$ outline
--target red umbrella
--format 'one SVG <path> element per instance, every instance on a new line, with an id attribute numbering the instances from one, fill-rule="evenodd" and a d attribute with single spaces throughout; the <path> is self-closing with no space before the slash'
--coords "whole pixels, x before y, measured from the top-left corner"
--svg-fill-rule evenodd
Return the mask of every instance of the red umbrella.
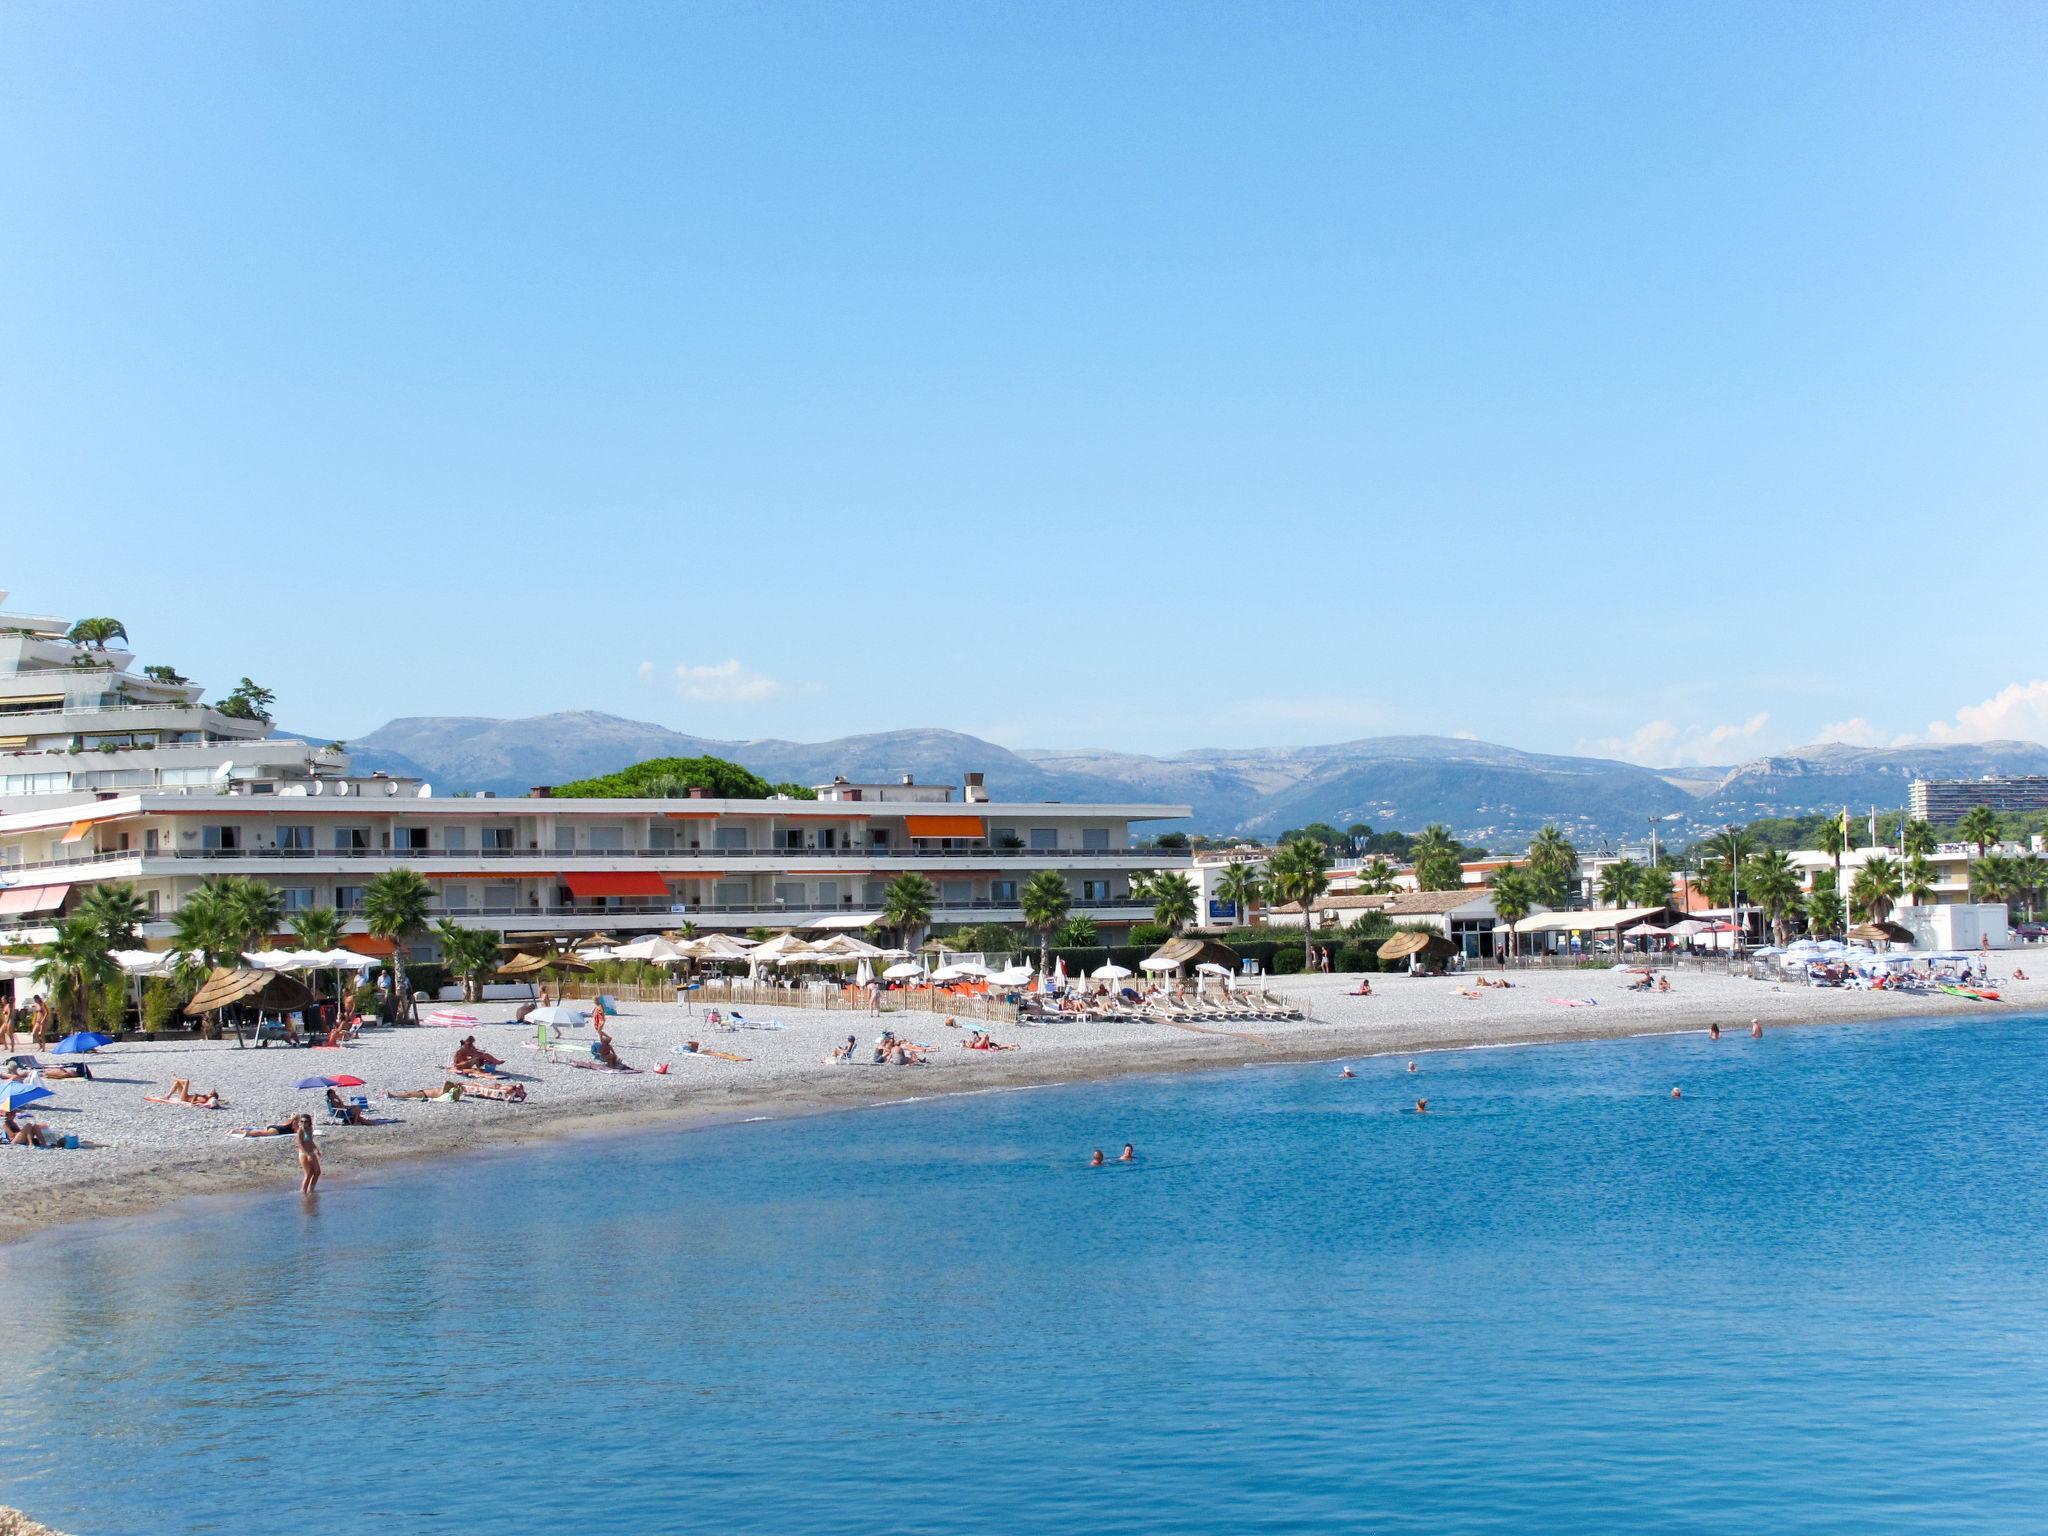
<path id="1" fill-rule="evenodd" d="M 348 1074 L 337 1074 L 330 1079 L 334 1087 L 353 1087 L 366 1086 L 366 1081 L 358 1077 Z"/>

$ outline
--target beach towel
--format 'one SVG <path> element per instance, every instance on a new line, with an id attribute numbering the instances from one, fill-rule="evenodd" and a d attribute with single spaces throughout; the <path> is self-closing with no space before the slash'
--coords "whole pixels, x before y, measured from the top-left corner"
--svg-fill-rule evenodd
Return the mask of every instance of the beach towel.
<path id="1" fill-rule="evenodd" d="M 1578 999 L 1556 998 L 1547 998 L 1546 1002 L 1557 1006 L 1573 1008 L 1597 1006 L 1597 1000 L 1589 998 Z"/>

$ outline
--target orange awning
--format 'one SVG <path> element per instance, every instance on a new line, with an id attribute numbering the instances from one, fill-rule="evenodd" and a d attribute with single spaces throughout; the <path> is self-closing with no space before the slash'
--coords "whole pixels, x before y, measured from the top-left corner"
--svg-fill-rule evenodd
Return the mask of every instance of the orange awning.
<path id="1" fill-rule="evenodd" d="M 560 877 L 573 896 L 579 899 L 618 897 L 638 897 L 667 898 L 670 893 L 661 874 L 648 872 L 619 872 L 615 873 L 572 873 Z"/>
<path id="2" fill-rule="evenodd" d="M 671 811 L 662 813 L 667 819 L 680 820 L 717 819 L 719 813 L 711 811 L 702 811 L 680 812 Z"/>
<path id="3" fill-rule="evenodd" d="M 985 836 L 985 823 L 981 817 L 964 815 L 911 815 L 906 818 L 909 836 L 913 838 L 979 838 Z"/>
<path id="4" fill-rule="evenodd" d="M 60 886 L 17 888 L 0 891 L 0 915 L 26 915 L 59 910 L 70 887 Z"/>
<path id="5" fill-rule="evenodd" d="M 94 823 L 89 819 L 83 819 L 72 822 L 60 842 L 64 844 L 71 844 L 81 841 L 91 834 Z"/>
<path id="6" fill-rule="evenodd" d="M 395 941 L 366 934 L 345 934 L 341 940 L 341 947 L 370 958 L 388 958 L 395 952 Z"/>

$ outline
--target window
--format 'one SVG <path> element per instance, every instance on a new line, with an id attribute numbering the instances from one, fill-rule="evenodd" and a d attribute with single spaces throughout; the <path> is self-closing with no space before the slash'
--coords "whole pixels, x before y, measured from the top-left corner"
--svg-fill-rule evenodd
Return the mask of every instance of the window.
<path id="1" fill-rule="evenodd" d="M 402 827 L 395 829 L 393 846 L 396 851 L 426 851 L 429 845 L 428 830 L 423 827 Z"/>
<path id="2" fill-rule="evenodd" d="M 1082 833 L 1082 851 L 1108 851 L 1110 847 L 1110 836 L 1108 828 L 1083 828 Z"/>
<path id="3" fill-rule="evenodd" d="M 0 777 L 0 792 L 9 795 L 32 795 L 64 793 L 70 789 L 70 777 L 68 773 L 37 773 L 33 774 L 10 774 Z M 196 782 L 204 782 L 207 775 L 204 770 L 192 770 L 201 773 L 201 778 Z"/>
<path id="4" fill-rule="evenodd" d="M 276 846 L 280 852 L 312 852 L 315 846 L 315 831 L 311 825 L 289 825 L 277 827 Z"/>
<path id="5" fill-rule="evenodd" d="M 715 887 L 715 903 L 722 908 L 745 908 L 753 905 L 750 881 L 719 881 Z"/>
<path id="6" fill-rule="evenodd" d="M 804 847 L 804 832 L 800 829 L 779 829 L 774 833 L 775 841 L 774 846 L 778 849 L 788 851 L 801 851 Z"/>
<path id="7" fill-rule="evenodd" d="M 514 848 L 513 829 L 493 827 L 482 829 L 480 846 L 485 851 L 509 852 Z"/>
<path id="8" fill-rule="evenodd" d="M 890 831 L 885 828 L 871 828 L 869 834 L 869 846 L 875 850 L 887 850 L 890 846 Z"/>
<path id="9" fill-rule="evenodd" d="M 507 884 L 485 885 L 482 890 L 482 898 L 485 909 L 496 912 L 511 912 L 517 910 L 519 903 L 519 893 L 517 885 Z"/>
<path id="10" fill-rule="evenodd" d="M 367 852 L 371 847 L 370 830 L 360 827 L 341 827 L 334 830 L 334 849 L 340 852 Z"/>
<path id="11" fill-rule="evenodd" d="M 803 906 L 807 901 L 806 886 L 801 882 L 776 882 L 773 888 L 774 900 L 787 906 Z"/>
<path id="12" fill-rule="evenodd" d="M 1083 880 L 1082 885 L 1082 899 L 1087 902 L 1102 902 L 1110 899 L 1110 882 L 1106 880 Z"/>
<path id="13" fill-rule="evenodd" d="M 282 900 L 283 910 L 287 912 L 301 912 L 311 910 L 315 905 L 315 893 L 312 887 L 294 886 L 279 887 L 279 894 Z"/>
<path id="14" fill-rule="evenodd" d="M 734 827 L 718 827 L 714 833 L 714 848 L 721 852 L 746 852 L 749 847 L 749 831 L 744 825 Z"/>
<path id="15" fill-rule="evenodd" d="M 443 884 L 441 888 L 443 908 L 449 911 L 466 911 L 470 904 L 470 888 L 465 884 L 457 882 Z"/>
<path id="16" fill-rule="evenodd" d="M 576 845 L 576 839 L 574 827 L 565 823 L 557 823 L 555 830 L 553 844 L 555 852 L 574 852 Z"/>
<path id="17" fill-rule="evenodd" d="M 1029 834 L 1029 847 L 1031 851 L 1055 851 L 1059 846 L 1057 828 L 1031 828 Z"/>
<path id="18" fill-rule="evenodd" d="M 837 830 L 832 828 L 823 828 L 817 834 L 817 847 L 823 850 L 834 850 L 837 846 Z"/>
<path id="19" fill-rule="evenodd" d="M 202 828 L 201 846 L 204 851 L 229 853 L 241 851 L 241 829 L 234 826 L 210 825 Z"/>
<path id="20" fill-rule="evenodd" d="M 972 902 L 972 882 L 967 880 L 946 880 L 941 883 L 942 902 L 946 905 L 966 905 Z"/>
<path id="21" fill-rule="evenodd" d="M 588 829 L 588 848 L 592 851 L 622 851 L 624 847 L 624 832 L 621 826 L 599 826 Z"/>
<path id="22" fill-rule="evenodd" d="M 879 907 L 886 899 L 887 881 L 870 880 L 865 883 L 863 899 L 864 903 L 872 907 Z"/>
<path id="23" fill-rule="evenodd" d="M 187 787 L 207 784 L 212 778 L 213 770 L 193 767 L 166 767 L 159 770 L 158 782 L 161 787 Z"/>
<path id="24" fill-rule="evenodd" d="M 464 851 L 467 846 L 467 830 L 461 827 L 449 827 L 444 830 L 444 848 L 450 851 Z"/>
<path id="25" fill-rule="evenodd" d="M 1017 901 L 1018 883 L 1015 879 L 996 879 L 991 882 L 990 895 L 995 902 L 1013 904 Z"/>
<path id="26" fill-rule="evenodd" d="M 817 884 L 815 890 L 815 903 L 821 907 L 835 905 L 839 902 L 839 884 L 835 881 L 822 881 Z"/>
<path id="27" fill-rule="evenodd" d="M 365 887 L 357 886 L 337 886 L 335 894 L 335 906 L 343 912 L 359 911 L 363 908 Z"/>

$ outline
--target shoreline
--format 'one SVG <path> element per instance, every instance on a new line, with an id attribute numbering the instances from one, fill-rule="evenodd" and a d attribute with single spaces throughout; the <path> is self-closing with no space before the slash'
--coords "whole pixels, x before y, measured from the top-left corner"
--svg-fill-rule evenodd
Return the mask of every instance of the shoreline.
<path id="1" fill-rule="evenodd" d="M 785 1011 L 787 1033 L 764 1040 L 720 1034 L 715 1045 L 782 1055 L 756 1072 L 704 1080 L 675 1065 L 665 1077 L 566 1072 L 543 1081 L 508 1049 L 503 1026 L 481 1026 L 478 1039 L 537 1087 L 526 1105 L 395 1106 L 453 1111 L 378 1129 L 335 1128 L 322 1136 L 323 1190 L 343 1189 L 360 1174 L 421 1168 L 434 1160 L 657 1130 L 695 1130 L 759 1119 L 784 1119 L 980 1093 L 1265 1065 L 1280 1066 L 1489 1047 L 1509 1048 L 1702 1032 L 1717 1019 L 1732 1037 L 1761 1016 L 1769 1029 L 1878 1021 L 2018 1015 L 2048 1006 L 2048 983 L 2013 983 L 2000 1003 L 1777 986 L 1721 977 L 1687 977 L 1672 995 L 1615 997 L 1606 973 L 1523 974 L 1515 992 L 1462 999 L 1460 978 L 1415 982 L 1389 976 L 1372 998 L 1356 999 L 1338 987 L 1350 977 L 1290 977 L 1284 994 L 1310 1016 L 1299 1023 L 1246 1025 L 1233 1033 L 1058 1022 L 1039 1029 L 999 1031 L 1023 1042 L 1024 1050 L 965 1061 L 961 1052 L 934 1052 L 934 1068 L 823 1067 L 822 1045 L 850 1031 L 861 1036 L 880 1024 L 948 1040 L 933 1016 Z M 111 1140 L 89 1153 L 0 1153 L 0 1243 L 20 1243 L 55 1228 L 143 1215 L 181 1202 L 286 1187 L 297 1177 L 291 1157 L 262 1155 L 280 1143 L 235 1141 L 224 1136 L 255 1096 L 237 1091 L 234 1110 L 215 1121 L 205 1112 L 166 1106 L 154 1119 L 188 1131 L 192 1116 L 208 1116 L 204 1136 L 154 1159 Z M 423 1064 L 460 1038 L 446 1029 L 394 1031 L 337 1058 L 304 1051 L 243 1052 L 209 1041 L 212 1059 L 194 1071 L 371 1072 L 371 1052 L 420 1058 L 390 1065 L 415 1079 L 439 1069 Z M 612 1025 L 623 1056 L 638 1061 L 691 1022 L 679 1009 L 632 1009 Z M 1593 1007 L 1547 1007 L 1537 988 L 1594 992 Z M 17 1156 L 54 1176 L 26 1187 L 16 1182 Z M 100 1069 L 138 1067 L 147 1048 L 130 1048 L 108 1058 Z M 602 1088 L 557 1102 L 539 1096 L 564 1078 L 563 1089 Z M 180 1059 L 196 1048 L 159 1052 Z"/>

